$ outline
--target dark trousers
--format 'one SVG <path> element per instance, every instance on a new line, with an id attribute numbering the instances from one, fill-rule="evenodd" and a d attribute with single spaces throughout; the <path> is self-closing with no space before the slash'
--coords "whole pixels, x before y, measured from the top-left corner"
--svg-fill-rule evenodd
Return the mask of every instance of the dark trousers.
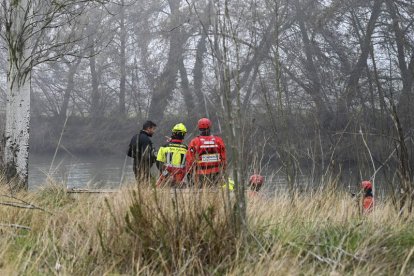
<path id="1" fill-rule="evenodd" d="M 149 164 L 139 163 L 135 163 L 134 161 L 133 169 L 136 181 L 139 183 L 148 183 L 148 182 L 150 179 L 151 174 L 150 173 L 150 168 Z"/>

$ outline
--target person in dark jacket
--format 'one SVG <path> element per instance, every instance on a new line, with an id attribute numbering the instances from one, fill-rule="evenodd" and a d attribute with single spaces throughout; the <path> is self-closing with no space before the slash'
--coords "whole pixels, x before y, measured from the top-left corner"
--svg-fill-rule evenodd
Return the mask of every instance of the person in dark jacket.
<path id="1" fill-rule="evenodd" d="M 150 121 L 146 121 L 143 125 L 143 127 L 139 134 L 134 135 L 131 140 L 127 154 L 128 156 L 133 158 L 133 169 L 136 179 L 139 180 L 149 179 L 150 175 L 150 169 L 153 164 L 156 160 L 155 151 L 152 142 L 150 138 L 155 132 L 157 126 L 154 122 Z"/>

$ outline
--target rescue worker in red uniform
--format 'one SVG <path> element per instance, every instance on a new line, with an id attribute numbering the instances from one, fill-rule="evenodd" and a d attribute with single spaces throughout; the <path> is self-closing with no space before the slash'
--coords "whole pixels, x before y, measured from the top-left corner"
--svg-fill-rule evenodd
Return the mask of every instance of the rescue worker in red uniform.
<path id="1" fill-rule="evenodd" d="M 203 118 L 198 121 L 198 127 L 200 131 L 200 135 L 194 138 L 189 144 L 187 153 L 186 170 L 193 184 L 198 187 L 215 187 L 223 176 L 226 166 L 226 152 L 225 145 L 222 138 L 211 134 L 211 128 L 212 124 L 210 120 L 206 118 Z"/>
<path id="2" fill-rule="evenodd" d="M 248 195 L 249 197 L 253 197 L 257 196 L 264 183 L 264 177 L 258 174 L 255 174 L 251 176 L 249 180 L 249 185 L 250 189 L 248 191 Z"/>
<path id="3" fill-rule="evenodd" d="M 168 143 L 167 143 L 160 148 L 157 155 L 157 160 L 161 173 L 158 179 L 157 184 L 158 187 L 162 187 L 168 185 L 175 187 L 181 187 L 183 184 L 183 180 L 185 176 L 186 154 L 188 149 L 187 145 L 183 143 L 184 138 L 187 132 L 185 125 L 180 123 L 173 126 L 171 138 Z"/>
<path id="4" fill-rule="evenodd" d="M 362 183 L 361 185 L 364 192 L 362 204 L 363 208 L 363 213 L 365 214 L 369 213 L 373 210 L 374 204 L 374 199 L 372 189 L 372 183 L 369 181 L 362 181 Z"/>

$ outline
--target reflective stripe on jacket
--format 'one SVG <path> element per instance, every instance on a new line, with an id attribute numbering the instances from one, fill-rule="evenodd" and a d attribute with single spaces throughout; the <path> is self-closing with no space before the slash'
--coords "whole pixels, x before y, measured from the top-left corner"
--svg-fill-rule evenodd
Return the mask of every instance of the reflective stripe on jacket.
<path id="1" fill-rule="evenodd" d="M 184 176 L 185 172 L 186 155 L 187 151 L 187 145 L 182 144 L 182 140 L 172 140 L 160 148 L 157 155 L 157 161 L 164 163 L 162 169 L 173 175 L 175 174 L 179 174 Z"/>
<path id="2" fill-rule="evenodd" d="M 195 170 L 195 174 L 209 174 L 218 173 L 225 169 L 226 163 L 226 151 L 225 146 L 223 141 L 221 137 L 210 135 L 212 136 L 199 136 L 193 139 L 190 143 L 188 148 L 187 157 L 187 164 L 186 166 L 187 170 Z"/>

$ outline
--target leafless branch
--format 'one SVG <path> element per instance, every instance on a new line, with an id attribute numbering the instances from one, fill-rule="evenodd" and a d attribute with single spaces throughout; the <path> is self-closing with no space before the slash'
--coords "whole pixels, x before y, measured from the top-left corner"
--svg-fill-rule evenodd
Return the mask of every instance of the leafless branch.
<path id="1" fill-rule="evenodd" d="M 30 227 L 16 224 L 8 224 L 0 223 L 0 227 L 9 227 L 14 228 L 27 230 L 31 230 L 31 228 Z"/>
<path id="2" fill-rule="evenodd" d="M 24 200 L 17 198 L 17 197 L 4 194 L 0 194 L 0 197 L 3 197 L 15 200 L 21 202 L 22 203 L 20 203 L 14 202 L 0 202 L 0 205 L 2 205 L 19 208 L 28 209 L 34 209 L 43 211 L 49 214 L 54 214 L 45 209 L 34 205 Z"/>

